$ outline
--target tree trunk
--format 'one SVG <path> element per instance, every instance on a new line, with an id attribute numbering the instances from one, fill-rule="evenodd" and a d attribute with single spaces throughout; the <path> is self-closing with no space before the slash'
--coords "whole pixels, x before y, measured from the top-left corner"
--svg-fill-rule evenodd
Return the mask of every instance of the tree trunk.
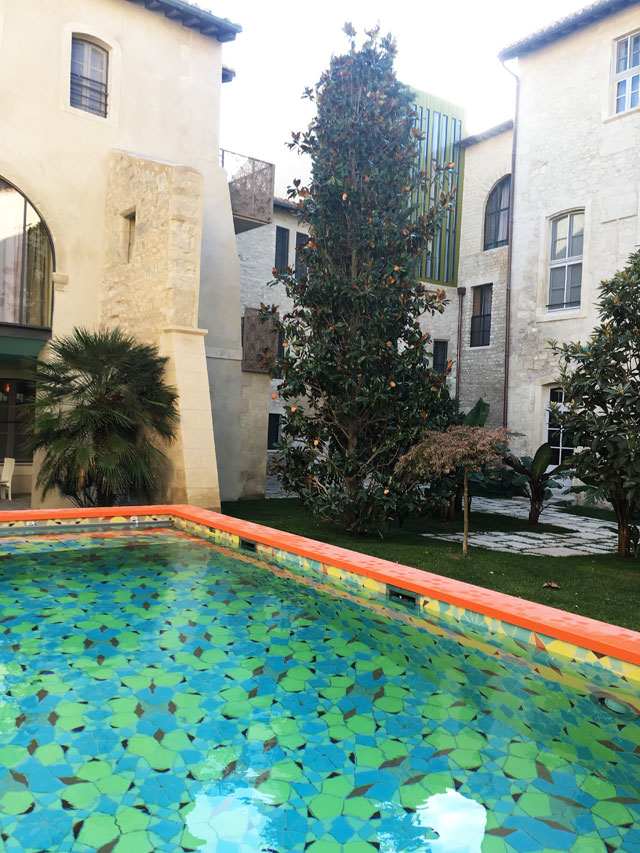
<path id="1" fill-rule="evenodd" d="M 528 520 L 530 524 L 537 524 L 542 511 L 542 507 L 532 501 L 530 506 L 530 510 Z"/>
<path id="2" fill-rule="evenodd" d="M 611 499 L 612 504 L 616 515 L 618 531 L 618 539 L 617 556 L 620 558 L 628 558 L 630 547 L 629 536 L 629 524 L 631 508 L 628 501 L 625 496 L 615 494 Z"/>
<path id="3" fill-rule="evenodd" d="M 463 542 L 463 557 L 468 557 L 468 541 L 469 519 L 469 502 L 468 479 L 467 469 L 465 467 L 463 476 L 464 480 L 464 507 Z"/>

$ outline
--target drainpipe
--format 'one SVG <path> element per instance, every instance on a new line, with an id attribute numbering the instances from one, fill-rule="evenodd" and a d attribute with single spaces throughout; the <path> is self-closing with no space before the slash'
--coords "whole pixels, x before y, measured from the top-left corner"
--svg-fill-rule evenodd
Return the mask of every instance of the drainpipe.
<path id="1" fill-rule="evenodd" d="M 519 106 L 520 80 L 517 74 L 506 66 L 505 60 L 501 60 L 502 67 L 515 78 L 516 84 L 515 107 L 512 142 L 510 191 L 509 208 L 508 239 L 507 269 L 506 278 L 505 323 L 504 379 L 503 404 L 503 427 L 507 429 L 508 413 L 509 379 L 510 343 L 511 311 L 511 288 L 514 216 L 515 178 L 516 161 L 517 127 Z"/>
<path id="2" fill-rule="evenodd" d="M 460 388 L 461 366 L 461 344 L 462 328 L 463 306 L 464 297 L 466 293 L 466 287 L 458 287 L 457 292 L 459 301 L 458 306 L 457 344 L 456 355 L 457 360 L 456 369 L 455 397 L 456 403 L 456 411 L 459 411 L 459 398 Z"/>

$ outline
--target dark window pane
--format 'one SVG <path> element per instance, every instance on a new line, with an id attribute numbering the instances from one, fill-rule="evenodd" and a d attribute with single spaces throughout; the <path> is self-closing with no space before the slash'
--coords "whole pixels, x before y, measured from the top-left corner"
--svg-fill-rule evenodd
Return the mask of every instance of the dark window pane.
<path id="1" fill-rule="evenodd" d="M 550 292 L 549 307 L 564 307 L 565 301 L 565 284 L 566 266 L 553 267 L 550 272 Z"/>
<path id="2" fill-rule="evenodd" d="M 280 428 L 281 414 L 269 414 L 268 429 L 268 438 L 267 449 L 274 449 L 280 438 Z"/>
<path id="3" fill-rule="evenodd" d="M 433 369 L 437 372 L 442 373 L 446 372 L 447 367 L 448 347 L 448 341 L 435 340 L 433 344 Z"/>
<path id="4" fill-rule="evenodd" d="M 274 265 L 279 272 L 285 272 L 288 266 L 289 246 L 289 229 L 278 226 L 277 225 L 276 232 L 275 262 Z"/>
<path id="5" fill-rule="evenodd" d="M 473 287 L 473 311 L 471 321 L 471 331 L 470 346 L 474 347 L 479 346 L 488 346 L 490 342 L 491 314 L 492 296 L 492 284 Z"/>
<path id="6" fill-rule="evenodd" d="M 560 452 L 558 448 L 553 448 L 552 446 L 551 450 L 551 454 L 550 465 L 554 466 L 559 464 L 560 460 Z"/>
<path id="7" fill-rule="evenodd" d="M 508 244 L 508 236 L 509 201 L 510 189 L 510 176 L 505 176 L 494 188 L 490 194 L 487 202 L 485 214 L 484 245 L 485 250 Z"/>
<path id="8" fill-rule="evenodd" d="M 568 287 L 569 297 L 568 301 L 571 306 L 579 306 L 581 294 L 581 282 L 582 264 L 573 264 L 568 267 Z"/>

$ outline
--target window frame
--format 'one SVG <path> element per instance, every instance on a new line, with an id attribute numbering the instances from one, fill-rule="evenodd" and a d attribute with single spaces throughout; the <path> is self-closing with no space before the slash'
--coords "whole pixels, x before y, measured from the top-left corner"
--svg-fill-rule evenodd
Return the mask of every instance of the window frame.
<path id="1" fill-rule="evenodd" d="M 493 294 L 493 282 L 472 287 L 470 335 L 469 342 L 470 348 L 490 347 L 491 343 L 491 325 Z M 482 310 L 481 313 L 476 313 L 476 302 L 479 302 L 479 306 Z M 481 321 L 474 324 L 474 320 Z M 487 293 L 489 296 L 487 300 Z"/>
<path id="2" fill-rule="evenodd" d="M 548 312 L 553 312 L 580 309 L 582 302 L 582 278 L 584 251 L 585 223 L 586 223 L 585 210 L 578 208 L 553 217 L 550 221 L 550 237 L 548 257 L 547 301 L 546 308 Z M 554 239 L 554 230 L 557 234 L 557 224 L 567 219 L 566 256 L 559 258 L 554 258 L 555 245 L 562 237 Z M 564 268 L 564 278 L 563 303 L 552 302 L 552 285 L 553 271 Z M 573 249 L 573 243 L 579 234 L 573 231 L 574 216 L 583 216 L 582 229 L 580 235 L 582 244 L 580 254 L 569 254 Z M 579 299 L 570 300 L 571 290 L 575 283 L 570 280 L 569 268 L 580 267 Z"/>
<path id="3" fill-rule="evenodd" d="M 502 177 L 493 187 L 488 195 L 485 207 L 483 225 L 483 251 L 487 251 L 508 245 L 509 239 L 509 224 L 511 193 L 511 175 L 509 174 Z M 491 242 L 488 239 L 488 223 L 494 220 L 497 222 L 495 236 L 498 236 L 500 232 L 500 221 L 503 213 L 506 213 L 506 235 L 503 240 L 497 239 Z M 506 184 L 506 207 L 502 205 L 503 188 Z M 489 209 L 493 198 L 497 198 L 497 205 L 496 209 Z"/>
<path id="4" fill-rule="evenodd" d="M 108 118 L 110 109 L 109 100 L 110 89 L 109 80 L 110 50 L 105 46 L 82 34 L 73 33 L 71 39 L 71 47 L 69 81 L 69 105 L 73 108 L 101 118 Z M 92 65 L 91 60 L 93 50 L 103 57 L 103 66 L 101 80 L 93 80 L 91 76 Z M 73 53 L 75 45 L 82 45 L 83 49 L 83 75 L 74 74 L 74 60 Z M 74 77 L 79 90 L 75 95 L 76 99 L 74 103 Z M 97 101 L 97 107 L 92 106 L 92 101 Z M 99 91 L 101 86 L 104 91 Z"/>
<path id="5" fill-rule="evenodd" d="M 566 429 L 563 424 L 554 425 L 550 419 L 553 413 L 550 407 L 552 403 L 558 404 L 558 411 L 561 412 L 568 410 L 564 403 L 564 393 L 560 386 L 555 386 L 548 389 L 548 400 L 545 412 L 545 442 L 548 443 L 552 451 L 549 467 L 555 467 L 562 461 L 572 455 L 575 449 L 573 443 L 569 444 L 570 439 L 566 434 Z M 551 429 L 559 431 L 558 443 L 552 443 L 550 433 Z M 556 400 L 552 400 L 552 396 L 555 392 L 559 393 L 560 399 Z"/>
<path id="6" fill-rule="evenodd" d="M 615 40 L 613 44 L 611 100 L 611 116 L 618 116 L 636 109 L 640 108 L 640 30 L 636 30 Z M 619 54 L 619 49 L 622 44 L 626 45 L 626 66 L 622 71 L 617 70 L 620 59 Z M 632 65 L 628 64 L 635 55 L 638 64 Z M 619 88 L 624 83 L 624 92 L 620 95 Z M 618 103 L 622 98 L 622 108 L 618 110 Z M 631 103 L 635 97 L 635 103 Z M 633 87 L 635 81 L 635 91 Z"/>

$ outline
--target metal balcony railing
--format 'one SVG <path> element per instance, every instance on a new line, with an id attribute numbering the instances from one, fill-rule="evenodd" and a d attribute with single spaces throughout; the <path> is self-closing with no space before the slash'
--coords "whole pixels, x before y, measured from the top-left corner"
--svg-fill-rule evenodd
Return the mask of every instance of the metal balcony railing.
<path id="1" fill-rule="evenodd" d="M 89 112 L 106 117 L 107 115 L 107 84 L 76 74 L 71 73 L 70 78 L 70 99 L 71 105 Z"/>
<path id="2" fill-rule="evenodd" d="M 227 171 L 232 210 L 235 220 L 245 220 L 247 224 L 243 227 L 236 227 L 236 231 L 271 222 L 273 213 L 275 165 L 270 163 L 222 149 L 220 149 L 220 164 Z"/>

